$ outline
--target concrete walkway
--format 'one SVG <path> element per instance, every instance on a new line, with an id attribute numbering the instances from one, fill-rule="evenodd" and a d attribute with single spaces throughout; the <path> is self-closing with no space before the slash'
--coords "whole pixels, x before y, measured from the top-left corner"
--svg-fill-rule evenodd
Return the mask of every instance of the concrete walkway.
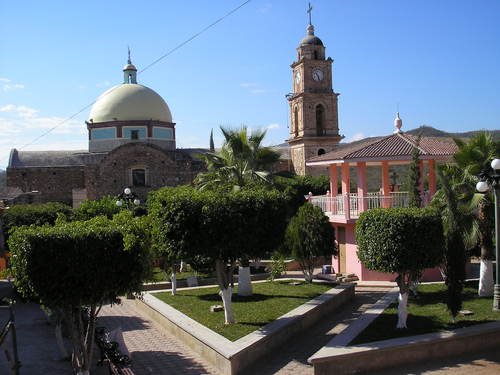
<path id="1" fill-rule="evenodd" d="M 166 333 L 149 320 L 138 313 L 135 308 L 134 301 L 124 299 L 121 305 L 103 307 L 97 325 L 104 325 L 111 329 L 121 327 L 125 341 L 131 353 L 135 375 L 204 374 L 216 374 L 215 369 L 199 356 L 171 335 Z M 384 286 L 357 286 L 355 299 L 343 309 L 312 328 L 308 332 L 262 360 L 247 371 L 245 375 L 255 374 L 264 375 L 268 374 L 313 375 L 313 369 L 307 362 L 307 358 L 342 331 L 386 292 L 388 288 Z M 48 325 L 42 311 L 35 304 L 17 304 L 15 308 L 16 320 L 18 331 L 19 354 L 22 365 L 20 375 L 64 375 L 71 374 L 70 362 L 62 360 L 56 346 L 53 327 Z M 396 375 L 405 374 L 438 375 L 463 375 L 473 373 L 477 375 L 500 374 L 500 350 L 496 350 L 477 354 L 373 373 L 372 375 Z M 0 374 L 7 374 L 3 353 L 0 353 Z"/>

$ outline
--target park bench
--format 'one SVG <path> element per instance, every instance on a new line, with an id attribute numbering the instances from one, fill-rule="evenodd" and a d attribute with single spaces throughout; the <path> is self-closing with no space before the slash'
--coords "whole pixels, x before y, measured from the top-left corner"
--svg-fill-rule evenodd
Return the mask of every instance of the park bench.
<path id="1" fill-rule="evenodd" d="M 109 372 L 110 375 L 135 375 L 131 368 L 131 362 L 128 356 L 121 353 L 117 342 L 111 341 L 109 331 L 104 327 L 95 327 L 95 341 L 100 351 L 100 360 L 98 361 L 98 365 L 108 364 Z"/>

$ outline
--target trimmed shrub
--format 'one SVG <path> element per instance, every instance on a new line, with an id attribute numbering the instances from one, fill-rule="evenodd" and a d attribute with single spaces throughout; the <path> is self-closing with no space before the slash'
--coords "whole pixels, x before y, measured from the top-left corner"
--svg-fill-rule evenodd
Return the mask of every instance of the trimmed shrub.
<path id="1" fill-rule="evenodd" d="M 5 237 L 5 241 L 8 247 L 9 233 L 13 228 L 28 225 L 40 226 L 46 224 L 53 225 L 58 217 L 62 215 L 68 218 L 72 216 L 72 208 L 69 206 L 61 203 L 53 202 L 41 204 L 35 204 L 15 205 L 4 211 L 1 218 L 4 233 Z"/>
<path id="2" fill-rule="evenodd" d="M 142 233 L 143 229 L 128 212 L 129 217 L 119 218 L 117 222 L 113 222 L 103 217 L 84 222 L 67 222 L 51 227 L 24 226 L 17 228 L 12 232 L 9 242 L 12 254 L 12 269 L 18 291 L 25 297 L 38 298 L 40 303 L 53 310 L 59 311 L 70 328 L 73 350 L 73 367 L 78 374 L 88 371 L 92 362 L 94 323 L 100 304 L 113 301 L 120 295 L 140 290 L 141 283 L 149 266 L 149 260 L 145 249 L 148 245 L 144 238 L 137 234 Z M 87 325 L 81 324 L 84 307 L 88 307 L 89 320 Z"/>
<path id="3" fill-rule="evenodd" d="M 444 246 L 443 227 L 439 211 L 430 209 L 408 208 L 388 208 L 386 209 L 373 209 L 362 213 L 356 224 L 356 239 L 358 247 L 358 257 L 365 267 L 371 270 L 399 274 L 396 280 L 400 290 L 397 328 L 406 328 L 408 290 L 413 283 L 417 282 L 424 269 L 439 265 L 443 259 Z"/>
<path id="4" fill-rule="evenodd" d="M 358 257 L 365 267 L 371 270 L 392 273 L 399 273 L 411 271 L 418 271 L 438 265 L 442 261 L 444 244 L 442 221 L 438 211 L 429 209 L 405 208 L 389 208 L 385 209 L 372 209 L 362 213 L 356 224 L 356 239 L 358 247 Z"/>

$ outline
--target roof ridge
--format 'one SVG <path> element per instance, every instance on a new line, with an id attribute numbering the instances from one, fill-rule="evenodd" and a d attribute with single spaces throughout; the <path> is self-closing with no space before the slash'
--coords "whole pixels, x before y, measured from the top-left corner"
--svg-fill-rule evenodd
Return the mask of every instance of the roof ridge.
<path id="1" fill-rule="evenodd" d="M 418 144 L 414 142 L 410 139 L 406 137 L 404 133 L 397 133 L 394 135 L 398 135 L 399 136 L 405 141 L 414 147 L 415 147 L 423 154 L 429 154 L 429 152 L 423 149 L 420 145 L 420 143 Z M 421 136 L 420 139 L 425 138 L 424 136 Z"/>
<path id="2" fill-rule="evenodd" d="M 384 136 L 380 139 L 374 141 L 374 142 L 367 145 L 362 145 L 357 149 L 352 151 L 344 156 L 344 158 L 346 158 L 357 152 L 358 152 L 363 149 L 367 148 L 380 143 L 385 140 L 390 138 L 394 136 L 394 134 L 393 134 L 384 137 Z"/>

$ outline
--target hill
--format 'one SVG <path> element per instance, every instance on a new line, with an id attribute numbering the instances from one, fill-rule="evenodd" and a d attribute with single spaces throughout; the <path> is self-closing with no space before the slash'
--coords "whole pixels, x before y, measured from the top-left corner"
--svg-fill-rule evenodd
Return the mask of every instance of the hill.
<path id="1" fill-rule="evenodd" d="M 446 132 L 432 127 L 430 126 L 424 125 L 420 127 L 405 132 L 414 135 L 422 134 L 423 136 L 438 137 L 466 138 L 470 138 L 476 134 L 481 132 L 481 130 L 477 130 L 473 131 L 452 133 Z M 500 141 L 500 130 L 487 130 L 487 132 L 491 133 L 495 141 Z"/>

